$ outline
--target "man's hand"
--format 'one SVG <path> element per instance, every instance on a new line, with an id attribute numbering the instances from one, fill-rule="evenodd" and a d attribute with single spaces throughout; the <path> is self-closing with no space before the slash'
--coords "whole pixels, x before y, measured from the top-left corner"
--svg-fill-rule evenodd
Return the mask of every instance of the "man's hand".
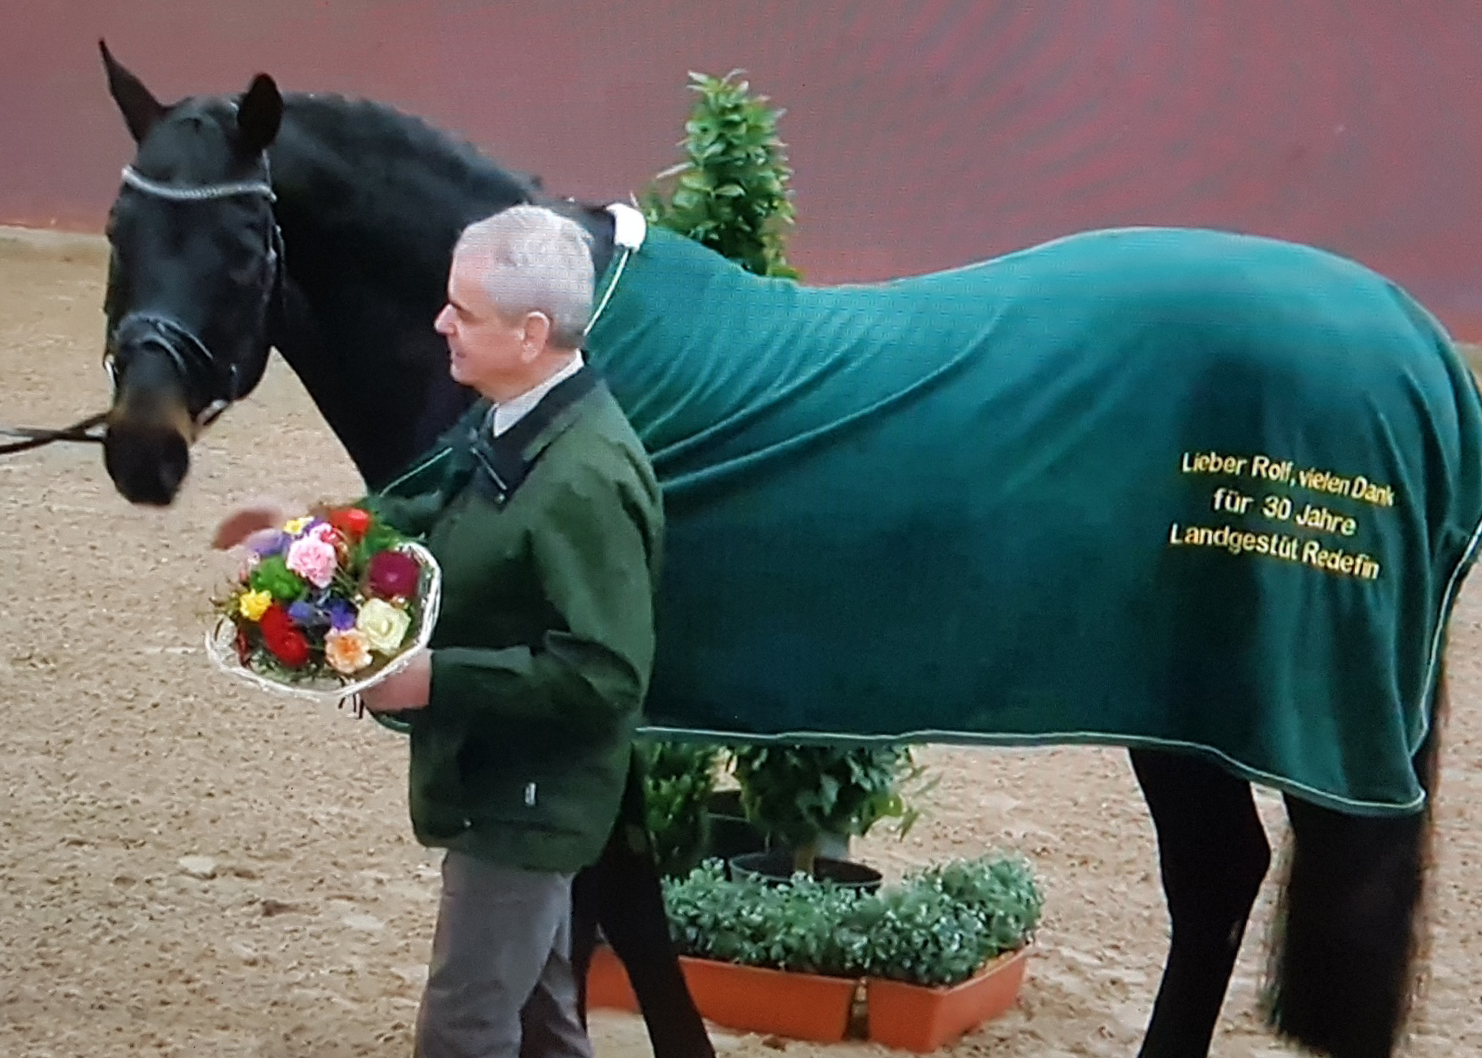
<path id="1" fill-rule="evenodd" d="M 399 712 L 425 708 L 430 697 L 431 655 L 429 651 L 423 650 L 402 670 L 378 684 L 361 692 L 361 698 L 366 708 L 373 712 Z"/>
<path id="2" fill-rule="evenodd" d="M 280 528 L 288 518 L 280 507 L 269 503 L 240 508 L 228 515 L 217 527 L 212 543 L 213 549 L 226 550 L 246 541 L 256 533 Z"/>

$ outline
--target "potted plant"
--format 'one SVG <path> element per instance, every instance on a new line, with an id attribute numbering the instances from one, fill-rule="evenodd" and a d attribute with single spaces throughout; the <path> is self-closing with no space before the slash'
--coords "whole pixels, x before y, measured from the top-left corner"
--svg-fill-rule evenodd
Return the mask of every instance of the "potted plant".
<path id="1" fill-rule="evenodd" d="M 871 1040 L 896 1048 L 930 1052 L 1007 1009 L 1016 998 L 1044 901 L 1027 862 L 1016 856 L 993 855 L 922 869 L 872 894 L 799 875 L 776 885 L 751 876 L 728 877 L 721 862 L 709 859 L 685 878 L 665 880 L 665 904 L 683 972 L 702 1016 L 732 1028 L 824 1042 L 846 1038 L 859 993 L 864 997 L 866 1033 Z"/>
<path id="2" fill-rule="evenodd" d="M 743 809 L 768 837 L 773 848 L 767 853 L 744 854 L 730 860 L 732 871 L 782 879 L 796 872 L 841 883 L 877 888 L 881 877 L 877 870 L 847 861 L 848 838 L 863 836 L 882 818 L 898 819 L 900 834 L 905 835 L 919 813 L 907 805 L 900 788 L 921 775 L 923 769 L 914 763 L 910 748 L 763 745 L 732 748 L 732 768 L 739 784 Z"/>
<path id="3" fill-rule="evenodd" d="M 698 1009 L 704 1017 L 727 1027 L 822 1042 L 845 1039 L 860 978 L 850 969 L 859 962 L 854 936 L 838 928 L 861 898 L 857 892 L 802 877 L 777 887 L 753 878 L 728 878 L 721 861 L 709 860 L 684 879 L 665 881 L 665 902 L 682 967 Z"/>
<path id="4" fill-rule="evenodd" d="M 849 927 L 867 935 L 861 969 L 865 977 L 868 1038 L 887 1046 L 921 1052 L 933 1051 L 976 1026 L 1004 1012 L 1012 1005 L 1022 984 L 1031 943 L 1044 906 L 1042 896 L 1027 862 L 1018 857 L 992 856 L 929 868 L 907 877 L 902 885 L 856 907 Z"/>

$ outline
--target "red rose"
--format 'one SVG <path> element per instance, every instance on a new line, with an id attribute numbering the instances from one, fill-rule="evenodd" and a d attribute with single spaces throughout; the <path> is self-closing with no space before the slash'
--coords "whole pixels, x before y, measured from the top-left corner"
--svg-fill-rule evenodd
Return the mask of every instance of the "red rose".
<path id="1" fill-rule="evenodd" d="M 309 645 L 307 639 L 296 626 L 284 608 L 275 601 L 262 615 L 258 623 L 265 645 L 278 660 L 289 667 L 296 668 L 305 664 L 309 658 Z"/>
<path id="2" fill-rule="evenodd" d="M 361 508 L 346 508 L 332 511 L 329 516 L 330 523 L 338 530 L 348 538 L 357 538 L 365 534 L 371 523 L 371 515 Z"/>
<path id="3" fill-rule="evenodd" d="M 414 559 L 404 553 L 396 551 L 384 551 L 373 556 L 368 563 L 366 575 L 367 590 L 372 595 L 387 599 L 399 597 L 408 598 L 415 594 L 419 582 L 420 567 Z"/>

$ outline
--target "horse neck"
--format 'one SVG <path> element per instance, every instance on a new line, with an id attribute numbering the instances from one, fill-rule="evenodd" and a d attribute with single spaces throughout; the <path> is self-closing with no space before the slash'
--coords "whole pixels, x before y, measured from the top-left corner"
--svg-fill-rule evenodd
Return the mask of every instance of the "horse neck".
<path id="1" fill-rule="evenodd" d="M 525 183 L 423 131 L 416 154 L 405 144 L 389 144 L 386 156 L 366 157 L 330 143 L 300 118 L 306 104 L 290 99 L 279 139 L 272 152 L 278 219 L 283 235 L 287 285 L 274 342 L 371 489 L 384 484 L 423 451 L 465 410 L 476 394 L 448 378 L 446 345 L 431 325 L 443 302 L 452 249 L 464 225 L 519 202 L 540 199 Z M 601 274 L 613 250 L 610 217 L 593 208 L 565 201 L 541 201 L 580 221 L 594 237 L 594 262 Z M 390 171 L 397 182 L 380 188 L 353 186 L 367 174 Z"/>

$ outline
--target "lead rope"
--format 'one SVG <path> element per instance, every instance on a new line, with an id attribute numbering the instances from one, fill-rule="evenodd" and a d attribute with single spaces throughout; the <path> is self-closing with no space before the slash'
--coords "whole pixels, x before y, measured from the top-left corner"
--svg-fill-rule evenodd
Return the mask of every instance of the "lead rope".
<path id="1" fill-rule="evenodd" d="M 0 445 L 0 455 L 16 453 L 37 448 L 59 441 L 102 444 L 105 440 L 106 432 L 93 433 L 94 428 L 105 423 L 108 413 L 104 412 L 92 415 L 70 426 L 58 429 L 19 427 L 0 427 L 0 434 L 24 439 Z"/>

